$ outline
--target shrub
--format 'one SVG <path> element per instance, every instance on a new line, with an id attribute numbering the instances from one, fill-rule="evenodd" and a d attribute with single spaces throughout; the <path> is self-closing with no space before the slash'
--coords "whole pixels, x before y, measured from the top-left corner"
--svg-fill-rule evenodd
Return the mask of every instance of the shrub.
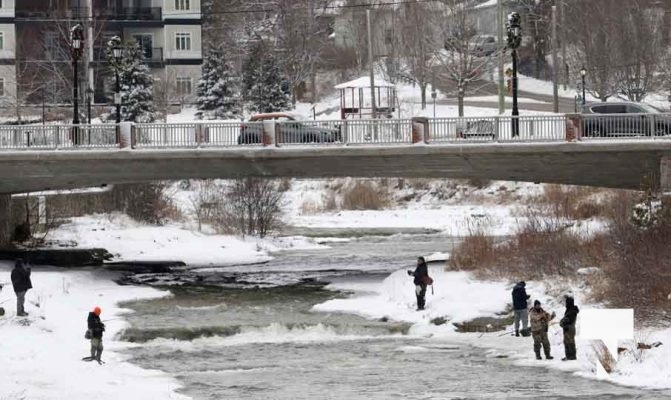
<path id="1" fill-rule="evenodd" d="M 390 196 L 385 186 L 377 187 L 369 182 L 357 181 L 352 187 L 344 191 L 343 197 L 342 208 L 349 210 L 379 210 L 389 205 L 390 201 Z"/>

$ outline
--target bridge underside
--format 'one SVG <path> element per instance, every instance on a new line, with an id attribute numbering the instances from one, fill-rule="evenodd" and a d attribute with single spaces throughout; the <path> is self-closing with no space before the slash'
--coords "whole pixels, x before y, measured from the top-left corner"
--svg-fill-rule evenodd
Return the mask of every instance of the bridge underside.
<path id="1" fill-rule="evenodd" d="M 539 182 L 630 189 L 641 189 L 660 186 L 662 159 L 671 155 L 671 141 L 639 141 L 620 143 L 559 143 L 537 144 L 448 145 L 381 147 L 268 148 L 264 149 L 237 148 L 231 149 L 17 152 L 0 155 L 0 193 L 16 193 L 29 191 L 63 189 L 111 184 L 194 178 L 284 177 L 308 178 L 350 177 L 398 177 L 453 178 Z"/>

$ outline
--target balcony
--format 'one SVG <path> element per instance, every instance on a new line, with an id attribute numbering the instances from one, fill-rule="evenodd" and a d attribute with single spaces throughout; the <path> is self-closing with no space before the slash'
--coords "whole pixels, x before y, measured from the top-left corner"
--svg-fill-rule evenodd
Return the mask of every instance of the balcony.
<path id="1" fill-rule="evenodd" d="M 124 8 L 100 9 L 95 9 L 93 12 L 94 17 L 97 18 L 115 21 L 162 21 L 162 7 L 126 7 Z"/>
<path id="2" fill-rule="evenodd" d="M 80 19 L 87 18 L 89 14 L 89 8 L 85 7 L 75 7 L 51 10 L 47 7 L 43 8 L 23 8 L 17 7 L 15 11 L 15 17 L 18 19 L 24 19 L 28 20 L 35 19 L 58 19 L 62 18 L 71 19 Z"/>
<path id="3" fill-rule="evenodd" d="M 160 47 L 156 48 L 150 48 L 146 47 L 148 48 L 144 48 L 144 63 L 151 67 L 158 67 L 162 66 L 164 62 L 163 57 L 163 48 Z M 105 54 L 105 47 L 94 47 L 94 62 L 101 63 L 107 63 L 108 61 Z"/>

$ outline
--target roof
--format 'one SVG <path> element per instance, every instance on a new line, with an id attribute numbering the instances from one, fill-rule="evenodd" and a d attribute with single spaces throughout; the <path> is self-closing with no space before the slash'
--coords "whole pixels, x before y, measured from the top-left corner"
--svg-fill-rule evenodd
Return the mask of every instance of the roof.
<path id="1" fill-rule="evenodd" d="M 339 84 L 335 86 L 336 89 L 357 88 L 370 88 L 370 76 L 365 76 L 343 83 Z M 374 87 L 395 87 L 395 85 L 386 81 L 385 79 L 376 76 L 374 80 Z"/>

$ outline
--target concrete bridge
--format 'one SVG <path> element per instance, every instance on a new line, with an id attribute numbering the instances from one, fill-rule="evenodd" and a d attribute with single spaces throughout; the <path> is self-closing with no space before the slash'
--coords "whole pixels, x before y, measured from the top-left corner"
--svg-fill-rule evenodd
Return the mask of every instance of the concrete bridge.
<path id="1" fill-rule="evenodd" d="M 196 178 L 286 177 L 307 178 L 352 177 L 410 177 L 503 180 L 569 184 L 640 190 L 652 187 L 671 192 L 671 136 L 581 139 L 580 121 L 574 122 L 563 115 L 519 120 L 519 135 L 511 135 L 510 121 L 496 117 L 495 124 L 483 127 L 484 118 L 451 120 L 388 120 L 372 122 L 355 122 L 337 129 L 344 136 L 330 143 L 301 143 L 302 133 L 315 131 L 304 128 L 290 140 L 282 133 L 285 125 L 272 123 L 259 124 L 260 143 L 237 145 L 240 123 L 210 124 L 158 124 L 136 125 L 60 126 L 44 128 L 14 127 L 3 149 L 0 129 L 0 194 L 0 241 L 7 242 L 10 194 L 42 190 L 78 188 L 113 184 Z M 310 127 L 335 127 L 316 121 Z"/>

